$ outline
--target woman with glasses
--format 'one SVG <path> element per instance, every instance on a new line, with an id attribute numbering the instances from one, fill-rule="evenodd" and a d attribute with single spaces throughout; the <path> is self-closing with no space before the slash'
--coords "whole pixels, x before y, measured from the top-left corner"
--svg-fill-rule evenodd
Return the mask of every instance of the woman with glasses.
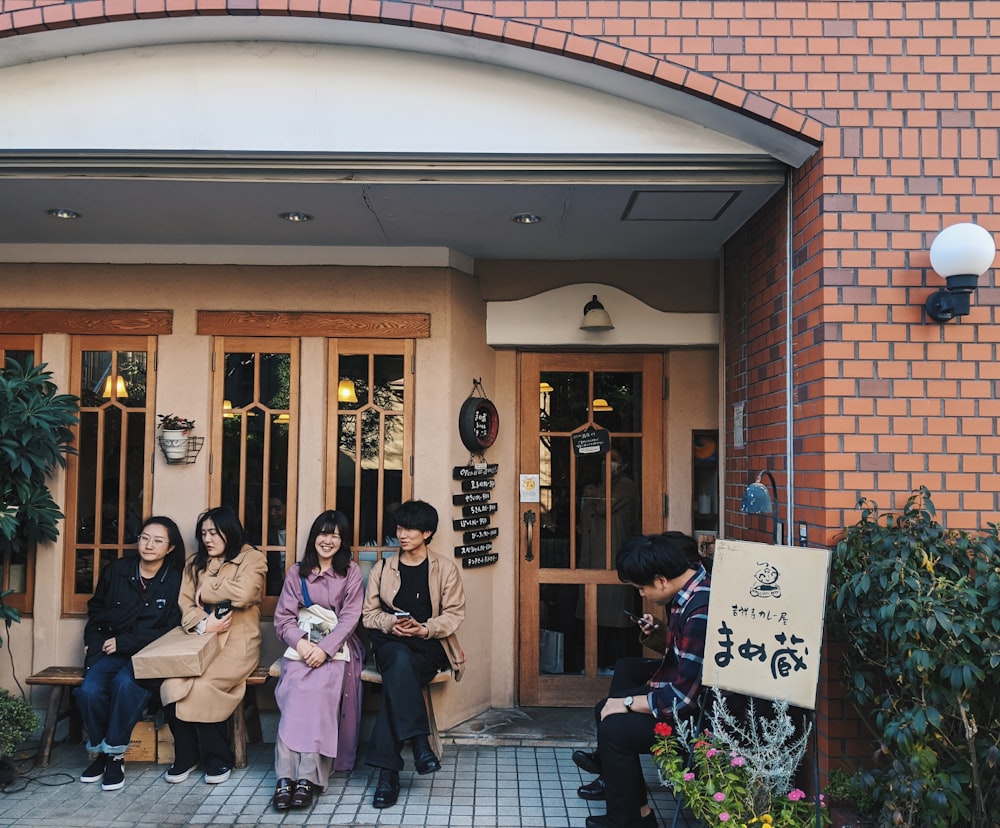
<path id="1" fill-rule="evenodd" d="M 361 721 L 361 676 L 364 652 L 355 630 L 360 621 L 363 598 L 362 575 L 351 553 L 349 524 L 345 514 L 330 509 L 320 514 L 312 524 L 301 561 L 289 570 L 274 613 L 275 632 L 286 647 L 275 695 L 280 714 L 275 750 L 276 788 L 272 802 L 277 810 L 309 807 L 315 795 L 325 790 L 332 771 L 352 771 L 355 762 Z"/>
<path id="2" fill-rule="evenodd" d="M 88 620 L 84 631 L 86 673 L 82 686 L 74 690 L 74 698 L 87 734 L 87 750 L 96 757 L 79 778 L 82 783 L 102 782 L 103 790 L 118 790 L 124 786 L 124 756 L 134 727 L 146 709 L 156 688 L 156 681 L 137 681 L 134 675 L 131 656 L 179 624 L 181 616 L 178 603 L 186 547 L 176 525 L 170 518 L 155 516 L 142 523 L 135 556 L 128 555 L 110 563 L 101 573 L 94 596 L 88 602 Z"/>

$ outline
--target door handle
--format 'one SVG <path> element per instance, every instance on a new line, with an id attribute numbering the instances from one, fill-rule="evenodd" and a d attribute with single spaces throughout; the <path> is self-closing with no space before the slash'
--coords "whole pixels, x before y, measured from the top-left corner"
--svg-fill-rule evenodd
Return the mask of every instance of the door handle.
<path id="1" fill-rule="evenodd" d="M 535 512 L 530 509 L 523 513 L 523 520 L 525 525 L 526 551 L 524 558 L 525 561 L 530 562 L 534 560 L 533 547 L 533 530 L 536 518 Z"/>

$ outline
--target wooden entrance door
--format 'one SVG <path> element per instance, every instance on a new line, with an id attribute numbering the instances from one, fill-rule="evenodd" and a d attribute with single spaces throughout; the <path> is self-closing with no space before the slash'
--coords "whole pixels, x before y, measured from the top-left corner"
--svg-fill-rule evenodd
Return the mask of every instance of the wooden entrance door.
<path id="1" fill-rule="evenodd" d="M 640 654 L 635 625 L 626 618 L 625 611 L 641 612 L 641 602 L 634 588 L 619 582 L 615 565 L 617 550 L 628 535 L 664 531 L 665 459 L 665 404 L 663 396 L 665 362 L 662 354 L 577 354 L 527 353 L 520 355 L 520 474 L 538 474 L 538 503 L 522 491 L 519 532 L 519 697 L 523 706 L 582 706 L 593 704 L 608 688 L 606 674 L 620 656 Z M 594 447 L 594 439 L 573 438 L 590 429 L 607 430 L 611 450 Z"/>

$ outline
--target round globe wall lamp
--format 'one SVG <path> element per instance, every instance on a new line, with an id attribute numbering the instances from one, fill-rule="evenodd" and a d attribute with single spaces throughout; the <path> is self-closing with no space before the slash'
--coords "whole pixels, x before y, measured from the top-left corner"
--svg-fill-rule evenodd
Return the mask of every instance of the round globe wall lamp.
<path id="1" fill-rule="evenodd" d="M 946 280 L 946 287 L 938 290 L 926 299 L 925 312 L 929 319 L 941 323 L 969 314 L 971 295 L 977 288 L 979 277 L 992 267 L 996 252 L 996 247 L 993 237 L 987 230 L 973 223 L 959 223 L 946 228 L 937 235 L 930 248 L 930 259 L 933 269 Z"/>

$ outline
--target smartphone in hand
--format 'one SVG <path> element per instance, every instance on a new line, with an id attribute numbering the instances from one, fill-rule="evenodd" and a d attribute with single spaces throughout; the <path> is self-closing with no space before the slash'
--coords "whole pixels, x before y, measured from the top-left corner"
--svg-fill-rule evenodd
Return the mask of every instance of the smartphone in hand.
<path id="1" fill-rule="evenodd" d="M 626 617 L 638 624 L 646 624 L 645 618 L 627 610 L 623 610 Z"/>
<path id="2" fill-rule="evenodd" d="M 402 611 L 397 611 L 392 614 L 398 619 L 403 619 L 412 617 L 410 612 Z"/>
<path id="3" fill-rule="evenodd" d="M 215 617 L 221 619 L 227 616 L 233 609 L 232 601 L 227 598 L 216 603 L 214 609 L 214 613 Z"/>

